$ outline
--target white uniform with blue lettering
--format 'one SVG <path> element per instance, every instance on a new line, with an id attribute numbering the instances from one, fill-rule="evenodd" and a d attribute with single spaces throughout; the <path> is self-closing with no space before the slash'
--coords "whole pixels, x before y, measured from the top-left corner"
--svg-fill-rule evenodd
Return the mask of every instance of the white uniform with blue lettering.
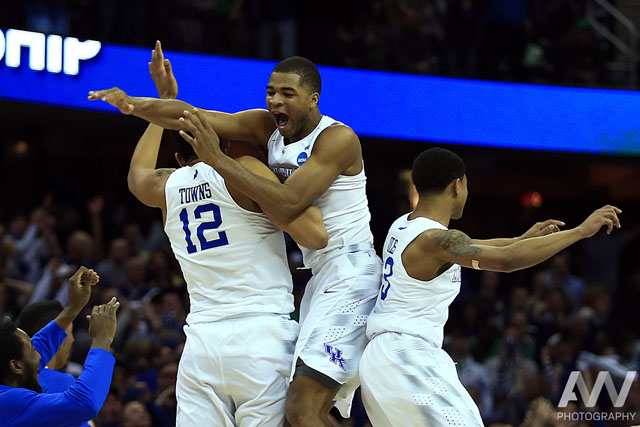
<path id="1" fill-rule="evenodd" d="M 287 262 L 283 233 L 272 224 L 264 214 L 248 211 L 237 205 L 227 190 L 224 180 L 214 169 L 203 162 L 180 168 L 169 176 L 165 188 L 167 211 L 165 227 L 173 251 L 180 264 L 189 291 L 190 309 L 185 330 L 187 341 L 180 363 L 176 393 L 178 403 L 177 426 L 280 426 L 284 423 L 285 401 L 298 326 L 288 315 L 293 311 L 292 281 Z"/>
<path id="2" fill-rule="evenodd" d="M 345 417 L 349 414 L 353 393 L 359 384 L 358 373 L 359 360 L 366 345 L 365 326 L 367 317 L 373 307 L 379 288 L 381 263 L 373 248 L 373 238 L 369 227 L 370 215 L 366 193 L 366 178 L 364 168 L 359 174 L 352 176 L 339 175 L 326 192 L 313 203 L 320 208 L 329 237 L 328 245 L 319 251 L 301 248 L 306 266 L 312 269 L 313 276 L 308 283 L 302 300 L 300 317 L 301 329 L 294 356 L 294 363 L 299 358 L 308 366 L 343 385 L 336 395 L 336 406 Z M 306 137 L 299 141 L 285 145 L 283 136 L 276 130 L 268 140 L 269 166 L 283 182 L 312 155 L 314 143 L 323 130 L 332 125 L 340 123 L 324 115 L 316 128 Z"/>
<path id="3" fill-rule="evenodd" d="M 402 261 L 402 255 L 407 246 L 425 231 L 432 229 L 446 230 L 446 226 L 427 218 L 419 217 L 409 221 L 409 213 L 396 220 L 391 227 L 384 245 L 382 285 L 375 307 L 368 320 L 367 335 L 371 340 L 365 351 L 360 364 L 361 392 L 366 411 L 374 427 L 403 426 L 483 426 L 477 407 L 459 380 L 454 362 L 442 348 L 444 326 L 448 317 L 448 308 L 460 291 L 461 271 L 460 265 L 454 264 L 439 276 L 429 281 L 417 280 L 408 274 Z"/>

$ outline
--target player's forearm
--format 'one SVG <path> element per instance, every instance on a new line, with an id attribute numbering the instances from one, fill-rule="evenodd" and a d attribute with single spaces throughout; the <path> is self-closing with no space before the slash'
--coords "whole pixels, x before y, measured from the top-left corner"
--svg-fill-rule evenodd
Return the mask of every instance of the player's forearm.
<path id="1" fill-rule="evenodd" d="M 527 239 L 525 239 L 504 247 L 508 260 L 508 271 L 514 271 L 524 269 L 533 266 L 542 262 L 571 245 L 584 238 L 585 236 L 580 228 L 577 227 L 572 229 L 544 236 Z"/>
<path id="2" fill-rule="evenodd" d="M 283 228 L 297 243 L 309 249 L 318 250 L 324 248 L 328 243 L 328 234 L 324 224 L 321 212 L 319 208 L 315 206 L 309 206 L 300 213 L 291 217 Z"/>
<path id="3" fill-rule="evenodd" d="M 183 115 L 183 111 L 193 109 L 191 105 L 183 101 L 175 99 L 162 99 L 142 97 L 130 97 L 133 107 L 133 115 L 134 115 L 163 128 L 169 129 L 180 130 L 179 118 Z"/>
<path id="4" fill-rule="evenodd" d="M 305 203 L 289 186 L 256 175 L 240 164 L 227 156 L 220 156 L 215 158 L 215 161 L 203 159 L 220 173 L 230 185 L 237 189 L 256 202 L 265 210 L 283 219 L 292 217 L 303 210 L 310 203 Z"/>
<path id="5" fill-rule="evenodd" d="M 513 244 L 523 239 L 519 238 L 496 238 L 494 239 L 473 239 L 473 243 L 480 245 L 498 247 L 504 247 Z"/>
<path id="6" fill-rule="evenodd" d="M 54 320 L 59 327 L 64 330 L 70 325 L 77 316 L 83 307 L 78 307 L 66 306 L 63 310 Z"/>
<path id="7" fill-rule="evenodd" d="M 130 164 L 129 177 L 138 169 L 155 169 L 163 132 L 163 128 L 154 124 L 150 124 L 138 142 L 134 151 Z"/>

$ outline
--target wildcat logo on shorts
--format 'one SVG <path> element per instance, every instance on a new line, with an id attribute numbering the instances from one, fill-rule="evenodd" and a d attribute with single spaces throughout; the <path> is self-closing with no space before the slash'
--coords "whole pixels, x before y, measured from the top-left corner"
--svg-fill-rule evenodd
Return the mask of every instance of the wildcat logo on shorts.
<path id="1" fill-rule="evenodd" d="M 345 362 L 342 356 L 343 352 L 339 349 L 337 347 L 325 344 L 325 351 L 330 357 L 330 361 L 340 367 L 342 370 L 346 371 Z"/>
<path id="2" fill-rule="evenodd" d="M 297 164 L 300 166 L 305 163 L 308 158 L 308 156 L 306 152 L 301 152 L 297 158 Z"/>

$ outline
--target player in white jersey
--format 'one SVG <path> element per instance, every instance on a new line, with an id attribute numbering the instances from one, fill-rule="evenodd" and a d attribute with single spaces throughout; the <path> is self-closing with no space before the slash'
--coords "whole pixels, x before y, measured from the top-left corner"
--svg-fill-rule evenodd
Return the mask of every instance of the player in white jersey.
<path id="1" fill-rule="evenodd" d="M 561 221 L 549 220 L 535 225 L 521 237 L 508 239 L 473 240 L 460 231 L 448 229 L 450 219 L 460 219 L 467 199 L 467 180 L 463 161 L 452 152 L 441 148 L 425 150 L 414 162 L 411 176 L 420 196 L 415 210 L 397 219 L 390 228 L 383 250 L 383 269 L 381 290 L 367 324 L 367 334 L 370 339 L 360 363 L 361 390 L 366 411 L 374 427 L 397 426 L 483 426 L 479 411 L 470 396 L 459 381 L 454 363 L 442 347 L 444 325 L 448 317 L 448 308 L 460 290 L 461 266 L 500 272 L 509 272 L 530 267 L 543 261 L 575 242 L 593 235 L 605 224 L 610 233 L 613 227 L 621 227 L 617 215 L 621 211 L 613 206 L 606 206 L 594 212 L 577 228 L 558 232 Z"/>
<path id="2" fill-rule="evenodd" d="M 131 97 L 117 88 L 90 93 L 90 99 L 104 99 L 127 114 L 132 114 L 167 128 L 191 130 L 196 135 L 194 147 L 200 158 L 213 166 L 232 185 L 265 208 L 284 218 L 297 214 L 312 203 L 320 208 L 329 234 L 329 244 L 321 251 L 304 251 L 305 265 L 312 269 L 313 277 L 306 287 L 301 307 L 301 330 L 295 353 L 296 368 L 287 401 L 287 419 L 295 427 L 330 426 L 327 414 L 334 402 L 344 416 L 348 416 L 353 392 L 358 385 L 358 367 L 360 358 L 366 344 L 365 321 L 372 308 L 379 288 L 380 260 L 375 254 L 369 225 L 370 217 L 365 190 L 366 179 L 359 139 L 352 129 L 320 113 L 318 106 L 322 80 L 315 65 L 302 57 L 292 57 L 281 62 L 274 68 L 267 85 L 267 110 L 255 109 L 231 114 L 202 110 L 195 113 L 193 107 L 181 101 Z M 222 155 L 212 129 L 223 139 L 248 141 L 269 149 L 269 163 L 284 182 L 276 183 L 258 176 Z"/>
<path id="3" fill-rule="evenodd" d="M 177 169 L 155 169 L 163 129 L 151 124 L 140 140 L 133 155 L 128 179 L 130 191 L 144 204 L 162 209 L 165 230 L 187 283 L 190 301 L 190 309 L 185 330 L 187 340 L 179 367 L 176 391 L 178 406 L 176 424 L 182 426 L 282 426 L 285 420 L 285 404 L 298 326 L 288 315 L 293 311 L 292 281 L 287 262 L 283 233 L 274 224 L 290 233 L 301 244 L 318 250 L 326 245 L 328 237 L 318 208 L 312 207 L 284 222 L 266 211 L 266 216 L 258 204 L 232 187 L 210 166 L 198 159 L 191 146 L 176 134 L 176 159 L 181 167 Z M 159 49 L 153 52 L 152 75 L 161 95 L 173 96 L 178 91 L 173 76 L 164 72 Z M 261 176 L 277 181 L 277 177 L 263 164 L 253 157 L 241 157 L 237 161 Z"/>

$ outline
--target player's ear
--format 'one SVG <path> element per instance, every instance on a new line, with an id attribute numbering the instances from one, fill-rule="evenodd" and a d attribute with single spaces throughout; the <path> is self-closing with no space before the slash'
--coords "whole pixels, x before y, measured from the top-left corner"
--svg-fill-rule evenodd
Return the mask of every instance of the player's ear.
<path id="1" fill-rule="evenodd" d="M 452 183 L 452 188 L 454 196 L 457 196 L 462 193 L 463 187 L 462 179 L 460 178 L 456 178 Z"/>
<path id="2" fill-rule="evenodd" d="M 177 162 L 180 167 L 182 167 L 186 165 L 186 161 L 185 163 L 182 158 L 178 152 L 177 151 L 174 155 Z"/>
<path id="3" fill-rule="evenodd" d="M 314 108 L 318 106 L 319 98 L 319 93 L 317 92 L 313 92 L 310 98 L 310 108 Z"/>
<path id="4" fill-rule="evenodd" d="M 16 374 L 21 376 L 24 372 L 24 368 L 23 363 L 22 361 L 13 359 L 12 361 L 11 359 L 9 366 L 11 371 Z"/>

